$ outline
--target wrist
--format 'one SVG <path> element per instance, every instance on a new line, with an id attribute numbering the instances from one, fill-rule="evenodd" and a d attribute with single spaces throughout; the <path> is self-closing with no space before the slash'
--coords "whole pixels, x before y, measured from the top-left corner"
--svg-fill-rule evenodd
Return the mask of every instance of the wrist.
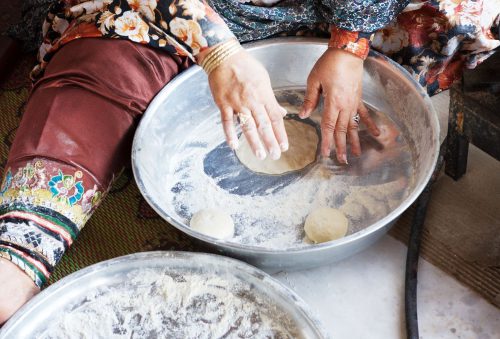
<path id="1" fill-rule="evenodd" d="M 369 34 L 361 32 L 353 32 L 345 30 L 332 26 L 331 29 L 331 36 L 328 45 L 329 48 L 341 50 L 351 54 L 364 61 L 367 57 L 370 49 L 371 41 L 373 34 Z"/>
<path id="2" fill-rule="evenodd" d="M 216 45 L 212 47 L 197 57 L 197 62 L 205 71 L 209 75 L 211 72 L 224 63 L 236 54 L 242 51 L 243 49 L 242 47 L 236 39 L 232 39 L 225 42 Z"/>

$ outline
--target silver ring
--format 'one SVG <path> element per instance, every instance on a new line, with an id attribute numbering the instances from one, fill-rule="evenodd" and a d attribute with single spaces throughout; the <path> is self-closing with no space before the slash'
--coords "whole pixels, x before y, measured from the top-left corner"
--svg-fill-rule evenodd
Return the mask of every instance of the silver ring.
<path id="1" fill-rule="evenodd" d="M 357 124 L 361 123 L 360 122 L 360 116 L 361 115 L 357 114 L 356 115 L 352 117 L 352 120 Z"/>
<path id="2" fill-rule="evenodd" d="M 239 122 L 239 123 L 241 126 L 245 126 L 251 117 L 250 115 L 246 114 L 238 113 L 237 115 Z"/>

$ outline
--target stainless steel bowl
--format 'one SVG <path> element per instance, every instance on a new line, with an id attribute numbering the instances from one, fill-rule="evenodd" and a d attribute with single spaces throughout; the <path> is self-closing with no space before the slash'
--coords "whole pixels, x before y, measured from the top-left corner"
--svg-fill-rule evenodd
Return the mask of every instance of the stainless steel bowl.
<path id="1" fill-rule="evenodd" d="M 282 312 L 289 320 L 291 325 L 299 331 L 297 335 L 301 338 L 316 338 L 320 339 L 329 337 L 324 331 L 307 306 L 295 293 L 270 276 L 259 270 L 242 262 L 221 256 L 200 253 L 178 252 L 146 252 L 128 255 L 99 263 L 76 272 L 52 285 L 36 296 L 16 313 L 0 331 L 0 339 L 51 337 L 51 333 L 46 331 L 52 325 L 56 324 L 64 315 L 81 309 L 111 289 L 120 291 L 128 295 L 142 295 L 145 286 L 151 286 L 151 281 L 144 277 L 146 273 L 152 270 L 181 279 L 186 273 L 200 276 L 217 277 L 240 289 L 242 285 L 248 296 L 248 303 L 256 303 L 256 297 L 269 303 L 269 313 L 276 314 Z M 104 338 L 104 333 L 93 333 L 96 328 L 87 328 L 83 337 L 96 338 Z M 136 310 L 124 307 L 119 317 L 130 317 Z M 78 332 L 73 332 L 71 328 L 63 337 L 80 337 Z M 161 333 L 166 337 L 179 337 L 180 333 Z M 263 311 L 266 306 L 261 303 L 254 306 Z M 146 293 L 144 297 L 145 302 L 151 299 L 151 295 Z M 130 337 L 138 337 L 138 333 L 131 332 Z M 148 314 L 140 314 L 144 319 L 148 318 Z M 93 325 L 88 324 L 76 324 L 84 327 Z M 140 278 L 130 279 L 131 274 Z M 92 317 L 91 322 L 99 322 Z M 107 326 L 111 327 L 111 323 L 103 323 Z M 233 310 L 228 306 L 227 311 Z"/>
<path id="2" fill-rule="evenodd" d="M 271 248 L 215 239 L 193 231 L 186 225 L 186 221 L 174 211 L 170 202 L 165 199 L 166 164 L 175 161 L 181 146 L 186 143 L 193 128 L 208 119 L 217 119 L 218 111 L 212 99 L 205 73 L 198 67 L 193 67 L 182 74 L 162 90 L 148 107 L 135 136 L 132 155 L 134 175 L 140 190 L 150 205 L 169 223 L 218 252 L 241 259 L 262 268 L 274 271 L 282 269 L 300 269 L 322 265 L 347 257 L 364 249 L 384 235 L 395 221 L 417 198 L 429 180 L 437 159 L 439 146 L 439 125 L 436 113 L 427 94 L 402 67 L 380 54 L 373 52 L 365 62 L 365 71 L 363 81 L 363 99 L 367 104 L 388 115 L 398 126 L 412 151 L 412 165 L 414 173 L 408 186 L 408 193 L 397 206 L 384 216 L 341 239 L 326 243 L 282 248 Z M 309 71 L 327 47 L 324 40 L 296 38 L 280 38 L 253 43 L 246 46 L 249 52 L 262 62 L 269 72 L 274 89 L 293 88 L 304 88 Z"/>

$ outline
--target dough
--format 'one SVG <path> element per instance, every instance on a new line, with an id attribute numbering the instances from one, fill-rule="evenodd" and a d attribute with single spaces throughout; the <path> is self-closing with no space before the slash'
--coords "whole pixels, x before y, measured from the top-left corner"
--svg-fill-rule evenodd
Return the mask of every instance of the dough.
<path id="1" fill-rule="evenodd" d="M 327 207 L 322 207 L 314 210 L 308 215 L 305 221 L 304 229 L 306 234 L 309 239 L 316 243 L 321 243 L 341 238 L 346 235 L 348 227 L 348 220 L 344 214 L 339 210 Z"/>
<path id="2" fill-rule="evenodd" d="M 263 160 L 258 159 L 253 153 L 243 133 L 240 137 L 240 146 L 236 151 L 236 155 L 243 165 L 252 171 L 267 174 L 282 174 L 291 171 L 302 169 L 316 160 L 317 149 L 319 138 L 315 128 L 312 126 L 303 122 L 289 119 L 284 121 L 289 141 L 289 148 L 286 152 L 282 153 L 280 159 L 274 160 L 268 156 Z"/>
<path id="3" fill-rule="evenodd" d="M 234 229 L 235 229 L 233 221 L 230 215 L 220 210 L 216 209 L 202 209 L 193 215 L 190 221 L 190 227 L 194 230 L 200 233 L 219 239 L 226 239 L 230 238 L 234 236 Z"/>

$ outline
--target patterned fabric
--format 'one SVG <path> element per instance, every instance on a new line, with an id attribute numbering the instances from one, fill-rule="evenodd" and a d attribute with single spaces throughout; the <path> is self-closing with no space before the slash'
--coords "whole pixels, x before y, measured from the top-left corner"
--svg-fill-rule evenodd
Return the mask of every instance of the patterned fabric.
<path id="1" fill-rule="evenodd" d="M 44 284 L 67 248 L 71 245 L 103 197 L 103 193 L 94 182 L 92 178 L 71 166 L 44 159 L 35 159 L 18 168 L 7 168 L 0 189 L 0 256 L 21 264 L 19 265 L 35 282 L 40 287 Z"/>
<path id="2" fill-rule="evenodd" d="M 371 39 L 374 35 L 360 32 L 351 32 L 343 30 L 334 26 L 331 30 L 331 37 L 328 44 L 328 47 L 342 49 L 351 53 L 359 57 L 363 60 L 367 58 L 369 52 Z"/>
<path id="3" fill-rule="evenodd" d="M 361 1 L 345 0 L 307 0 L 299 1 L 295 0 L 273 1 L 266 2 L 269 7 L 262 7 L 255 4 L 263 1 L 221 0 L 208 0 L 209 4 L 222 16 L 233 33 L 243 42 L 266 38 L 284 32 L 307 28 L 311 29 L 322 23 L 331 24 L 341 29 L 349 31 L 357 31 L 370 33 L 385 26 L 390 22 L 403 10 L 410 0 L 365 0 Z"/>
<path id="4" fill-rule="evenodd" d="M 146 0 L 60 0 L 52 5 L 43 25 L 43 42 L 40 48 L 38 57 L 39 63 L 35 68 L 31 75 L 33 79 L 39 77 L 55 52 L 63 45 L 75 39 L 86 37 L 100 37 L 126 39 L 135 42 L 151 46 L 179 56 L 187 56 L 194 60 L 195 56 L 203 50 L 220 42 L 233 38 L 234 36 L 218 15 L 208 6 L 199 0 L 170 0 L 166 1 Z"/>
<path id="5" fill-rule="evenodd" d="M 460 78 L 464 67 L 473 68 L 490 56 L 500 44 L 498 32 L 500 21 L 500 0 L 467 0 L 463 1 L 449 0 L 432 1 L 415 1 L 411 8 L 398 16 L 396 21 L 383 29 L 376 32 L 372 44 L 373 48 L 387 55 L 407 69 L 420 84 L 432 95 L 448 88 L 456 80 Z"/>
<path id="6" fill-rule="evenodd" d="M 192 60 L 201 51 L 233 36 L 232 31 L 241 42 L 256 40 L 277 35 L 298 35 L 313 34 L 323 36 L 328 35 L 329 23 L 333 24 L 334 35 L 330 44 L 347 50 L 363 57 L 368 49 L 368 33 L 376 30 L 372 47 L 389 56 L 406 68 L 431 95 L 448 88 L 453 81 L 460 77 L 463 67 L 472 68 L 489 56 L 500 43 L 498 39 L 498 28 L 500 17 L 500 0 L 413 0 L 394 22 L 390 22 L 410 2 L 393 0 L 368 0 L 362 1 L 340 0 L 309 0 L 303 1 L 289 0 L 279 1 L 209 0 L 208 4 L 195 0 L 129 0 L 125 1 L 111 0 L 60 0 L 53 5 L 44 25 L 44 43 L 40 46 L 39 63 L 32 73 L 32 77 L 39 76 L 50 59 L 60 46 L 74 39 L 84 37 L 99 37 L 120 38 L 148 44 L 178 55 L 189 56 Z M 222 16 L 217 15 L 210 6 Z"/>

